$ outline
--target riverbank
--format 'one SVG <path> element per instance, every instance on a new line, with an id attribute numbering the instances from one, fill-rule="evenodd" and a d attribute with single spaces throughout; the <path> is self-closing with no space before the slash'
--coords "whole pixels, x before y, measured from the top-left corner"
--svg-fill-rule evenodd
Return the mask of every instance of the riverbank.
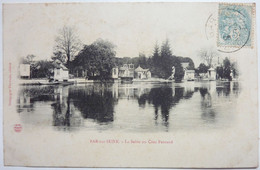
<path id="1" fill-rule="evenodd" d="M 45 84 L 49 82 L 49 79 L 45 78 L 47 79 L 20 79 L 19 81 L 19 85 L 36 85 Z M 75 84 L 93 83 L 95 81 L 93 80 L 89 80 L 82 78 L 73 78 L 75 79 L 70 79 L 67 81 Z"/>
<path id="2" fill-rule="evenodd" d="M 19 85 L 36 85 L 45 84 L 49 82 L 49 79 L 45 78 L 47 79 L 20 79 L 19 81 Z M 101 82 L 98 80 L 90 80 L 83 78 L 72 78 L 74 79 L 70 79 L 67 81 L 75 84 L 83 84 L 88 83 Z M 168 80 L 156 78 L 151 78 L 153 79 L 133 79 L 133 82 L 173 82 L 172 80 Z M 120 79 L 116 79 L 116 80 L 113 81 L 115 82 L 121 82 L 121 80 Z M 108 81 L 111 82 L 112 84 L 112 81 Z"/>
<path id="3" fill-rule="evenodd" d="M 20 79 L 19 81 L 19 85 L 34 85 L 47 84 L 49 81 L 49 79 L 45 78 L 47 79 Z M 137 82 L 136 83 L 140 82 L 144 82 L 161 83 L 170 83 L 175 81 L 173 80 L 168 80 L 157 78 L 152 78 L 150 79 L 133 79 L 133 82 Z M 90 80 L 83 78 L 72 78 L 74 79 L 70 79 L 67 81 L 73 84 L 84 84 L 88 83 L 101 82 L 97 80 Z M 199 80 L 194 80 L 197 81 L 229 81 L 227 80 L 214 80 L 203 79 Z M 121 80 L 119 79 L 114 80 L 115 83 L 121 82 Z M 183 80 L 182 82 L 186 81 L 187 80 Z M 232 80 L 235 81 L 239 81 L 237 80 Z M 111 82 L 112 84 L 112 81 L 108 81 Z"/>

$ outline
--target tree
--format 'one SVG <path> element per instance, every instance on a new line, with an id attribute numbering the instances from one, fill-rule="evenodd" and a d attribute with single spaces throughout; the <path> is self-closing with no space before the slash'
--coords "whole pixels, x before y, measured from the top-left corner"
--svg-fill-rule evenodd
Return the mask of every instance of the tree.
<path id="1" fill-rule="evenodd" d="M 58 51 L 53 53 L 54 54 L 51 58 L 53 61 L 58 60 L 62 62 L 63 64 L 66 63 L 66 59 L 64 55 L 63 55 L 61 51 Z"/>
<path id="2" fill-rule="evenodd" d="M 224 71 L 223 66 L 218 66 L 216 69 L 217 77 L 218 79 L 222 79 L 224 76 Z"/>
<path id="3" fill-rule="evenodd" d="M 161 77 L 162 73 L 161 66 L 160 49 L 157 42 L 156 41 L 156 45 L 155 43 L 153 54 L 151 58 L 151 71 L 152 75 L 154 75 L 160 77 Z"/>
<path id="4" fill-rule="evenodd" d="M 148 68 L 147 63 L 147 59 L 145 55 L 146 54 L 140 53 L 139 52 L 139 57 L 137 59 L 136 67 L 140 66 L 140 67 L 144 68 Z"/>
<path id="5" fill-rule="evenodd" d="M 194 70 L 195 68 L 195 67 L 194 63 L 192 59 L 188 57 L 183 57 L 177 56 L 178 60 L 182 63 L 184 62 L 187 63 L 188 61 L 189 64 L 187 68 L 189 70 Z"/>
<path id="6" fill-rule="evenodd" d="M 73 65 L 78 66 L 83 66 L 81 67 L 88 71 L 88 75 L 92 77 L 95 77 L 101 80 L 109 79 L 111 76 L 111 71 L 115 64 L 114 62 L 114 58 L 116 54 L 115 50 L 114 49 L 115 47 L 111 42 L 100 39 L 99 39 L 90 45 L 85 45 L 84 47 L 75 58 L 75 59 L 72 63 Z"/>
<path id="7" fill-rule="evenodd" d="M 36 59 L 36 56 L 32 54 L 30 54 L 25 57 L 21 59 L 20 63 L 25 64 L 31 64 L 29 65 L 33 64 L 34 60 L 35 57 Z"/>
<path id="8" fill-rule="evenodd" d="M 238 77 L 239 75 L 238 65 L 237 62 L 233 62 L 231 65 L 231 67 L 233 71 L 233 75 L 234 77 Z"/>
<path id="9" fill-rule="evenodd" d="M 161 61 L 161 65 L 159 65 L 160 69 L 163 71 L 161 76 L 163 77 L 161 78 L 169 78 L 167 77 L 171 76 L 172 72 L 172 68 L 173 64 L 171 60 L 172 54 L 171 48 L 169 42 L 169 41 L 167 38 L 163 43 L 161 47 L 161 58 L 160 56 Z"/>
<path id="10" fill-rule="evenodd" d="M 207 72 L 209 68 L 209 66 L 208 66 L 203 63 L 201 63 L 198 68 L 198 73 L 207 73 Z"/>
<path id="11" fill-rule="evenodd" d="M 174 65 L 175 69 L 175 73 L 174 77 L 176 81 L 180 81 L 183 77 L 184 75 L 184 71 L 182 65 L 181 67 L 181 63 L 180 58 L 184 58 L 182 57 L 177 57 L 173 55 L 171 49 L 170 44 L 168 39 L 167 39 L 162 43 L 161 50 L 160 50 L 158 45 L 156 42 L 154 49 L 152 57 L 148 60 L 150 64 L 152 74 L 156 76 L 161 78 L 168 79 L 172 74 L 172 68 Z M 192 61 L 191 63 L 193 64 L 193 61 L 191 60 Z"/>
<path id="12" fill-rule="evenodd" d="M 231 64 L 230 60 L 226 57 L 223 61 L 223 77 L 229 80 L 232 80 L 231 73 Z"/>
<path id="13" fill-rule="evenodd" d="M 153 53 L 152 58 L 153 63 L 156 63 L 160 65 L 159 63 L 161 62 L 160 57 L 160 51 L 157 41 L 156 44 L 155 44 Z"/>
<path id="14" fill-rule="evenodd" d="M 175 56 L 172 56 L 170 64 L 171 63 L 175 68 L 175 73 L 174 78 L 176 82 L 177 80 L 177 82 L 182 80 L 184 76 L 184 70 L 179 59 Z"/>
<path id="15" fill-rule="evenodd" d="M 45 60 L 40 60 L 36 62 L 32 68 L 31 66 L 31 73 L 33 78 L 48 78 L 53 75 L 53 70 L 54 66 L 52 62 Z"/>
<path id="16" fill-rule="evenodd" d="M 81 43 L 76 33 L 74 28 L 66 26 L 64 26 L 61 30 L 60 28 L 58 35 L 55 40 L 54 54 L 57 58 L 57 54 L 60 59 L 63 58 L 62 60 L 70 69 L 70 62 L 79 51 L 81 47 Z"/>
<path id="17" fill-rule="evenodd" d="M 201 50 L 200 50 L 198 55 L 206 62 L 207 66 L 212 67 L 213 62 L 214 58 L 216 58 L 218 54 L 217 53 L 217 52 L 211 49 L 203 49 Z"/>

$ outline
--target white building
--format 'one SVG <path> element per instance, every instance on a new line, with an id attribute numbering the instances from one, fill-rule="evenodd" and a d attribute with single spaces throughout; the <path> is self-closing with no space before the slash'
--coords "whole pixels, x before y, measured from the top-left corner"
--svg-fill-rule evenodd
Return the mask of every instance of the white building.
<path id="1" fill-rule="evenodd" d="M 119 77 L 119 71 L 118 67 L 114 67 L 112 70 L 112 78 L 114 79 L 118 79 Z"/>
<path id="2" fill-rule="evenodd" d="M 188 70 L 184 69 L 184 78 L 182 79 L 187 80 L 193 81 L 195 78 L 195 70 Z"/>
<path id="3" fill-rule="evenodd" d="M 69 72 L 68 68 L 64 66 L 61 62 L 57 62 L 55 63 L 54 74 L 54 80 L 63 81 L 67 81 L 69 78 Z"/>
<path id="4" fill-rule="evenodd" d="M 20 64 L 19 69 L 20 77 L 23 78 L 30 78 L 30 64 Z"/>
<path id="5" fill-rule="evenodd" d="M 192 70 L 188 69 L 189 65 L 189 62 L 185 62 L 181 63 L 181 64 L 184 70 L 184 75 L 183 79 L 186 80 L 193 81 L 195 78 L 195 70 Z"/>
<path id="6" fill-rule="evenodd" d="M 208 79 L 211 80 L 216 80 L 216 70 L 215 69 L 211 67 L 211 68 L 208 69 Z"/>
<path id="7" fill-rule="evenodd" d="M 144 69 L 139 66 L 139 68 L 138 66 L 135 70 L 137 80 L 138 79 L 147 79 L 151 78 L 151 71 L 150 73 L 149 69 Z"/>
<path id="8" fill-rule="evenodd" d="M 124 64 L 123 67 L 121 67 L 119 68 L 118 77 L 129 77 L 133 78 L 134 76 L 134 65 L 132 64 Z"/>

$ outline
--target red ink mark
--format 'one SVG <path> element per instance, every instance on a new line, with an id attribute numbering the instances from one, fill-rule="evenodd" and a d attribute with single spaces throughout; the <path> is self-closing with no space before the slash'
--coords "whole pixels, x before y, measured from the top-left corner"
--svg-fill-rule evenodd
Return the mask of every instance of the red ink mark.
<path id="1" fill-rule="evenodd" d="M 20 124 L 15 124 L 14 127 L 14 131 L 19 133 L 19 131 L 20 133 L 22 129 L 22 125 Z"/>

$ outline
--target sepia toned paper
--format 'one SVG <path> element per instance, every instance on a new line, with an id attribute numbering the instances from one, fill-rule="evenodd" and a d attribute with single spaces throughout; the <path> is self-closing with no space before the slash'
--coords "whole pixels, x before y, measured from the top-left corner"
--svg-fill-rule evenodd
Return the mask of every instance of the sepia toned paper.
<path id="1" fill-rule="evenodd" d="M 108 3 L 3 3 L 3 43 L 4 123 L 4 165 L 9 166 L 71 167 L 125 167 L 168 168 L 247 168 L 258 167 L 258 82 L 256 12 L 255 3 L 215 3 L 151 2 L 119 3 L 112 2 Z M 72 40 L 76 47 L 68 66 L 63 53 L 57 53 L 57 49 L 62 36 L 75 35 Z M 134 74 L 127 77 L 133 78 L 123 82 L 126 71 L 132 69 Z M 204 74 L 200 73 L 200 63 L 209 66 Z M 155 46 L 159 46 L 159 59 L 155 63 Z M 165 56 L 170 56 L 169 63 L 165 62 Z M 189 57 L 195 65 L 191 67 Z M 167 51 L 167 43 L 171 52 Z M 141 62 L 145 58 L 146 64 Z M 162 53 L 165 47 L 166 54 Z M 86 59 L 92 57 L 92 61 Z"/>

